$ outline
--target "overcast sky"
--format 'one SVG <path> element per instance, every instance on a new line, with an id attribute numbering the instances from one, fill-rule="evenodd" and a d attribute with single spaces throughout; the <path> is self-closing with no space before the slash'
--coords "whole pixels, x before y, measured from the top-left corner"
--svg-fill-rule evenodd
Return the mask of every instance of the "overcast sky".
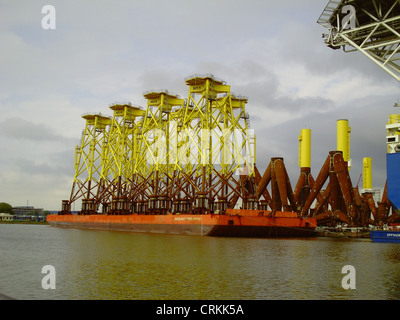
<path id="1" fill-rule="evenodd" d="M 152 89 L 167 89 L 186 99 L 188 92 L 184 79 L 194 74 L 211 74 L 231 85 L 231 91 L 248 97 L 247 111 L 250 115 L 251 126 L 257 135 L 257 164 L 263 172 L 271 157 L 283 157 L 294 188 L 299 174 L 298 161 L 298 137 L 302 128 L 312 129 L 312 174 L 316 177 L 329 151 L 336 149 L 336 120 L 347 118 L 352 129 L 351 137 L 352 181 L 355 186 L 362 171 L 362 157 L 372 157 L 374 187 L 383 188 L 386 178 L 385 127 L 388 116 L 396 111 L 392 107 L 399 97 L 399 84 L 360 53 L 345 53 L 340 50 L 335 51 L 325 46 L 321 35 L 327 30 L 316 23 L 328 0 L 293 0 L 271 1 L 267 0 L 137 1 L 64 1 L 0 0 L 0 202 L 7 202 L 14 206 L 29 205 L 50 210 L 61 210 L 61 200 L 69 198 L 74 172 L 73 166 L 74 148 L 79 142 L 85 123 L 81 116 L 85 112 L 99 112 L 112 115 L 108 107 L 111 103 L 129 101 L 136 105 L 147 106 L 142 93 Z M 56 11 L 56 30 L 42 29 L 42 6 L 52 4 Z"/>

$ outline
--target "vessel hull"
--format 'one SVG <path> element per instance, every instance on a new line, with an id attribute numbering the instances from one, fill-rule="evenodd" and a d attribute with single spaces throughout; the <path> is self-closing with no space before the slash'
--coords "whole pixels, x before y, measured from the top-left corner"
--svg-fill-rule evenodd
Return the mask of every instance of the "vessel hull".
<path id="1" fill-rule="evenodd" d="M 207 236 L 230 237 L 301 237 L 314 236 L 316 221 L 312 218 L 301 218 L 291 215 L 287 216 L 283 215 L 277 217 L 226 215 L 215 215 L 211 214 L 199 215 L 140 215 L 135 214 L 131 215 L 48 215 L 47 220 L 51 226 L 59 227 L 100 230 L 171 234 L 196 235 Z"/>
<path id="2" fill-rule="evenodd" d="M 395 231 L 377 230 L 373 230 L 375 231 L 371 231 L 370 236 L 372 241 L 375 242 L 391 242 L 400 243 L 400 231 Z"/>
<path id="3" fill-rule="evenodd" d="M 400 169 L 399 171 L 400 163 L 400 153 L 391 153 L 387 155 L 387 195 L 390 202 L 392 206 L 394 212 L 400 215 Z"/>

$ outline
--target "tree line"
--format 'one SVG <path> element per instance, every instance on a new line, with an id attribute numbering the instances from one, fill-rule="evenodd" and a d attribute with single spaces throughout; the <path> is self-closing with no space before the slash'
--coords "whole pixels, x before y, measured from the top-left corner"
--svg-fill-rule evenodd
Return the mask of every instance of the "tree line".
<path id="1" fill-rule="evenodd" d="M 0 202 L 0 213 L 7 213 L 13 215 L 14 215 L 14 212 L 11 205 L 5 202 Z M 46 210 L 42 213 L 46 216 L 51 213 L 47 210 Z M 39 211 L 38 210 L 34 210 L 34 215 L 39 215 Z"/>

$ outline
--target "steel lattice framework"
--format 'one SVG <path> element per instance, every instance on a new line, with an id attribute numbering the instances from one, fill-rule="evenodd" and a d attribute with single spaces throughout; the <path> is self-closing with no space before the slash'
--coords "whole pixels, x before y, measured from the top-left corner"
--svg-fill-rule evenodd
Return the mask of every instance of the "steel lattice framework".
<path id="1" fill-rule="evenodd" d="M 74 182 L 69 200 L 63 200 L 63 212 L 69 212 L 71 204 L 82 198 L 82 207 L 81 214 L 95 214 L 102 206 L 102 212 L 110 214 L 127 214 L 131 213 L 148 214 L 165 214 L 172 211 L 182 213 L 186 212 L 205 213 L 216 210 L 225 211 L 228 207 L 234 207 L 241 198 L 245 207 L 253 208 L 256 202 L 255 169 L 255 136 L 249 128 L 249 118 L 245 108 L 248 98 L 231 94 L 229 85 L 211 75 L 195 75 L 185 80 L 189 90 L 188 99 L 182 99 L 166 90 L 150 91 L 143 94 L 148 103 L 146 110 L 127 103 L 109 105 L 113 113 L 113 118 L 96 114 L 85 114 L 86 123 L 82 138 L 81 145 L 76 147 Z"/>
<path id="2" fill-rule="evenodd" d="M 101 177 L 96 199 L 97 206 L 103 203 L 103 209 L 106 210 L 108 204 L 112 201 L 111 210 L 120 210 L 127 211 L 130 209 L 126 205 L 126 199 L 129 195 L 129 191 L 132 185 L 133 165 L 136 161 L 137 154 L 136 149 L 137 145 L 134 142 L 134 134 L 137 125 L 135 119 L 143 115 L 144 111 L 139 107 L 133 106 L 129 104 L 114 104 L 109 107 L 113 112 L 113 116 L 107 136 L 106 144 L 104 146 L 102 156 Z"/>
<path id="3" fill-rule="evenodd" d="M 324 35 L 326 44 L 333 49 L 343 48 L 345 52 L 359 51 L 375 63 L 398 81 L 400 81 L 400 4 L 400 0 L 343 0 L 341 1 L 331 0 L 328 4 L 318 20 L 318 23 L 329 29 L 329 34 Z"/>
<path id="4" fill-rule="evenodd" d="M 82 197 L 82 211 L 85 213 L 91 213 L 96 212 L 97 208 L 95 201 L 99 184 L 101 180 L 101 174 L 103 166 L 104 152 L 106 146 L 108 133 L 107 129 L 111 122 L 109 117 L 98 114 L 83 114 L 82 118 L 86 120 L 85 128 L 82 133 L 81 144 L 75 147 L 75 158 L 74 163 L 75 173 L 69 202 L 62 206 L 68 209 L 72 203 Z"/>

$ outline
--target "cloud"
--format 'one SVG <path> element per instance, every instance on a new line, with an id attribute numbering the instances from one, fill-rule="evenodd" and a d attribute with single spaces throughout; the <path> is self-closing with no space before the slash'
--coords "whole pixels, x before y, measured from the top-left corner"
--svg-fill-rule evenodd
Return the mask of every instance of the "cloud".
<path id="1" fill-rule="evenodd" d="M 58 199 L 53 199 L 56 194 L 60 195 L 62 191 L 67 194 L 70 187 L 73 174 L 73 147 L 78 139 L 72 139 L 56 133 L 54 129 L 47 125 L 26 120 L 19 117 L 7 118 L 0 123 L 0 147 L 1 151 L 0 162 L 0 179 L 4 187 L 1 195 L 3 200 L 15 206 L 24 205 L 28 198 L 31 204 L 37 207 L 43 207 L 48 209 L 57 208 Z"/>
<path id="2" fill-rule="evenodd" d="M 10 118 L 0 123 L 0 133 L 10 138 L 20 139 L 24 139 L 38 141 L 50 141 L 54 142 L 61 141 L 65 140 L 66 138 L 60 135 L 54 134 L 51 129 L 46 126 L 47 125 L 38 124 L 25 120 L 21 118 Z"/>
<path id="3" fill-rule="evenodd" d="M 0 2 L 0 40 L 3 44 L 0 53 L 0 149 L 1 178 L 9 185 L 3 196 L 13 199 L 15 205 L 24 204 L 31 188 L 30 204 L 35 199 L 49 209 L 58 209 L 61 199 L 68 197 L 72 184 L 74 146 L 78 144 L 85 122 L 80 116 L 87 112 L 99 112 L 110 115 L 109 103 L 126 101 L 145 107 L 143 92 L 154 89 L 166 89 L 187 99 L 188 91 L 184 79 L 190 75 L 211 73 L 230 84 L 232 92 L 249 97 L 247 109 L 250 115 L 250 122 L 257 135 L 257 154 L 260 167 L 266 165 L 272 156 L 283 156 L 295 184 L 297 178 L 298 136 L 301 128 L 311 128 L 313 140 L 312 158 L 313 174 L 317 173 L 328 151 L 336 147 L 336 119 L 348 118 L 352 127 L 352 148 L 353 168 L 351 173 L 357 181 L 364 156 L 372 155 L 374 182 L 381 187 L 385 179 L 385 124 L 394 102 L 398 97 L 397 83 L 360 53 L 346 53 L 326 47 L 321 36 L 326 30 L 315 22 L 326 5 L 317 0 L 293 1 L 230 0 L 212 1 L 98 1 L 88 0 L 76 6 L 64 1 L 55 0 L 51 3 L 56 9 L 57 29 L 45 31 L 41 27 L 41 3 L 24 0 L 16 2 Z"/>

